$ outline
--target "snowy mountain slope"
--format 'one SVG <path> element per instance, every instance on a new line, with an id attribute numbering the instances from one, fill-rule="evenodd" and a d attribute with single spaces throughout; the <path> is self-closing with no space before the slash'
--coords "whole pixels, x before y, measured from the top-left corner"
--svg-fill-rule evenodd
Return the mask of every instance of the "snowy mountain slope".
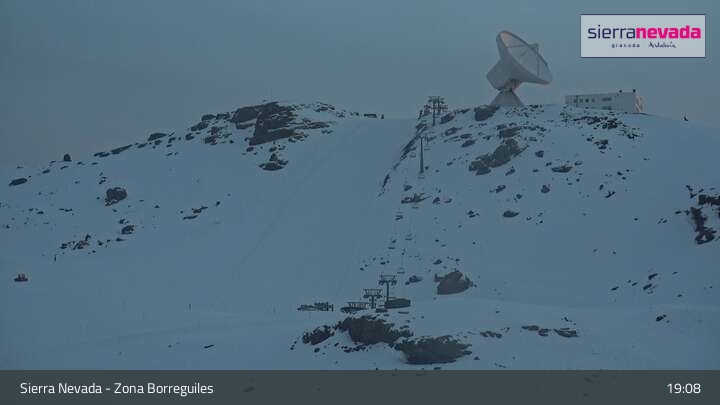
<path id="1" fill-rule="evenodd" d="M 382 343 L 346 353 L 355 344 L 341 331 L 314 347 L 298 341 L 304 332 L 345 319 L 337 309 L 349 301 L 362 301 L 362 289 L 376 287 L 379 274 L 397 274 L 393 295 L 410 299 L 413 306 L 377 316 L 422 336 L 450 335 L 470 345 L 472 353 L 442 367 L 457 368 L 717 368 L 720 364 L 718 297 L 720 242 L 708 238 L 720 225 L 715 157 L 720 138 L 707 130 L 655 117 L 547 106 L 496 110 L 482 108 L 454 111 L 432 127 L 430 120 L 383 120 L 358 117 L 325 104 L 268 104 L 205 117 L 188 131 L 180 131 L 76 162 L 56 162 L 45 168 L 2 169 L 7 182 L 24 177 L 28 182 L 0 188 L 0 272 L 3 291 L 1 368 L 376 368 L 426 367 L 406 364 L 403 354 Z M 438 296 L 433 276 L 461 270 L 476 286 L 457 294 Z M 337 311 L 296 311 L 299 305 L 329 300 Z M 427 137 L 424 175 L 419 176 L 418 134 Z M 106 190 L 122 186 L 128 197 L 106 206 Z M 29 283 L 12 282 L 17 273 L 27 273 Z M 404 284 L 411 275 L 421 276 L 422 281 Z M 562 337 L 563 327 L 579 336 Z"/>

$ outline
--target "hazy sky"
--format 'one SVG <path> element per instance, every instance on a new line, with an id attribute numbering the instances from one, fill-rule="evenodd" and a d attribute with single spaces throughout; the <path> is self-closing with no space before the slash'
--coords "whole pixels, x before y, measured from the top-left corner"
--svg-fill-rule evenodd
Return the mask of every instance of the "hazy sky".
<path id="1" fill-rule="evenodd" d="M 611 0 L 580 1 L 380 0 L 141 0 L 46 0 L 0 0 L 0 164 L 40 164 L 70 152 L 76 157 L 143 139 L 151 132 L 178 129 L 196 123 L 203 113 L 222 112 L 266 99 L 319 100 L 354 110 L 385 113 L 389 117 L 413 117 L 428 95 L 444 95 L 451 108 L 489 103 L 495 93 L 484 76 L 497 59 L 495 35 L 505 28 L 532 42 L 537 42 L 555 77 L 550 86 L 522 85 L 518 94 L 527 103 L 561 103 L 564 94 L 636 88 L 644 96 L 647 113 L 673 117 L 683 116 L 720 128 L 720 46 L 714 32 L 719 1 Z M 580 17 L 580 13 L 707 13 L 706 59 L 580 59 Z"/>

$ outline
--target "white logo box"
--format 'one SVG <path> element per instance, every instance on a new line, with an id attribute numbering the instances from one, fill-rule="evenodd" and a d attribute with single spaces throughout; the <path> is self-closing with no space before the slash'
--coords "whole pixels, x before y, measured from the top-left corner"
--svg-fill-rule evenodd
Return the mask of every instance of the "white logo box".
<path id="1" fill-rule="evenodd" d="M 651 14 L 581 14 L 581 58 L 705 58 L 705 14 Z"/>

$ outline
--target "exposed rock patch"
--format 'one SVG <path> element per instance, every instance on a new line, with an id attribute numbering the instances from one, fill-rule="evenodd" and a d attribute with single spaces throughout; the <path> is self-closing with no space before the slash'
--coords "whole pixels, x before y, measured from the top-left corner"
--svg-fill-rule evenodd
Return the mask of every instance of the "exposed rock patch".
<path id="1" fill-rule="evenodd" d="M 451 113 L 449 113 L 441 117 L 440 122 L 441 126 L 443 124 L 445 124 L 453 120 L 454 119 L 454 115 Z"/>
<path id="2" fill-rule="evenodd" d="M 124 200 L 127 196 L 127 193 L 125 189 L 120 187 L 115 187 L 107 190 L 106 192 L 105 205 L 108 206 L 115 204 L 120 201 Z"/>
<path id="3" fill-rule="evenodd" d="M 402 199 L 401 202 L 403 204 L 418 203 L 428 198 L 430 198 L 421 193 L 415 193 L 411 196 L 407 196 Z"/>
<path id="4" fill-rule="evenodd" d="M 690 210 L 691 214 L 691 218 L 695 226 L 695 231 L 697 234 L 695 240 L 697 244 L 703 244 L 711 241 L 715 239 L 716 230 L 705 226 L 706 220 L 707 222 L 707 217 L 702 213 L 701 209 L 695 207 L 691 207 Z"/>
<path id="5" fill-rule="evenodd" d="M 375 318 L 371 316 L 367 315 L 357 318 L 349 317 L 337 324 L 336 328 L 342 331 L 347 331 L 354 342 L 370 345 L 382 342 L 389 344 L 393 344 L 398 339 L 402 337 L 412 337 L 412 332 L 405 330 L 399 330 L 393 329 L 394 324 L 385 322 L 384 320 Z"/>
<path id="6" fill-rule="evenodd" d="M 315 329 L 311 332 L 305 332 L 302 338 L 303 343 L 307 344 L 316 345 L 323 342 L 335 334 L 329 326 L 324 326 Z"/>
<path id="7" fill-rule="evenodd" d="M 405 283 L 405 285 L 421 282 L 423 279 L 421 276 L 413 275 L 408 278 L 408 279 Z"/>
<path id="8" fill-rule="evenodd" d="M 573 167 L 569 165 L 562 165 L 551 168 L 551 170 L 554 172 L 562 173 L 566 173 L 572 170 Z"/>
<path id="9" fill-rule="evenodd" d="M 474 108 L 474 117 L 475 121 L 484 121 L 492 117 L 498 109 L 498 107 L 490 106 L 485 106 L 481 107 Z"/>
<path id="10" fill-rule="evenodd" d="M 509 162 L 514 157 L 520 154 L 523 150 L 515 139 L 509 138 L 503 140 L 499 146 L 495 149 L 493 153 L 480 156 L 469 165 L 469 170 L 474 172 L 478 175 L 489 173 L 491 168 L 495 168 L 503 165 Z"/>
<path id="11" fill-rule="evenodd" d="M 413 340 L 407 340 L 395 345 L 395 349 L 404 352 L 408 364 L 425 364 L 448 363 L 453 362 L 460 357 L 471 354 L 467 349 L 471 345 L 462 343 L 449 336 L 443 336 L 434 338 L 424 338 Z"/>
<path id="12" fill-rule="evenodd" d="M 159 133 L 153 133 L 150 135 L 149 136 L 147 140 L 148 142 L 152 142 L 168 136 L 169 135 L 165 133 L 161 133 L 157 132 Z"/>
<path id="13" fill-rule="evenodd" d="M 28 180 L 25 178 L 19 178 L 12 180 L 9 184 L 9 186 L 15 186 L 23 184 L 27 182 Z"/>
<path id="14" fill-rule="evenodd" d="M 439 276 L 435 275 L 435 282 L 439 283 L 437 287 L 437 294 L 442 295 L 454 294 L 462 292 L 466 290 L 473 285 L 472 281 L 469 278 L 459 271 L 456 270 L 443 276 Z"/>
<path id="15" fill-rule="evenodd" d="M 127 145 L 125 146 L 113 149 L 111 151 L 112 154 L 116 155 L 132 147 L 134 145 Z"/>

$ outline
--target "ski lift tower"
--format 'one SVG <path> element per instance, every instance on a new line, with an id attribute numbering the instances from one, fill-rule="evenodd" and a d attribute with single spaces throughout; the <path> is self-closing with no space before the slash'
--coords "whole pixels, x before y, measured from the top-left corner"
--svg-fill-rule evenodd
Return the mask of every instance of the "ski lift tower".
<path id="1" fill-rule="evenodd" d="M 364 293 L 363 298 L 368 299 L 370 299 L 370 305 L 372 309 L 376 309 L 376 300 L 382 297 L 382 290 L 380 289 L 364 289 Z"/>
<path id="2" fill-rule="evenodd" d="M 444 98 L 439 96 L 430 96 L 428 99 L 428 105 L 431 107 L 433 115 L 433 126 L 437 125 L 436 124 L 436 117 L 440 115 L 443 111 L 447 111 L 447 107 L 445 103 Z"/>
<path id="3" fill-rule="evenodd" d="M 420 174 L 422 175 L 424 172 L 424 150 L 423 139 L 423 135 L 420 135 Z"/>
<path id="4" fill-rule="evenodd" d="M 390 285 L 396 285 L 397 283 L 396 275 L 387 275 L 381 274 L 380 277 L 379 281 L 379 285 L 385 285 L 386 287 L 386 301 L 390 299 L 389 295 L 389 291 Z"/>

